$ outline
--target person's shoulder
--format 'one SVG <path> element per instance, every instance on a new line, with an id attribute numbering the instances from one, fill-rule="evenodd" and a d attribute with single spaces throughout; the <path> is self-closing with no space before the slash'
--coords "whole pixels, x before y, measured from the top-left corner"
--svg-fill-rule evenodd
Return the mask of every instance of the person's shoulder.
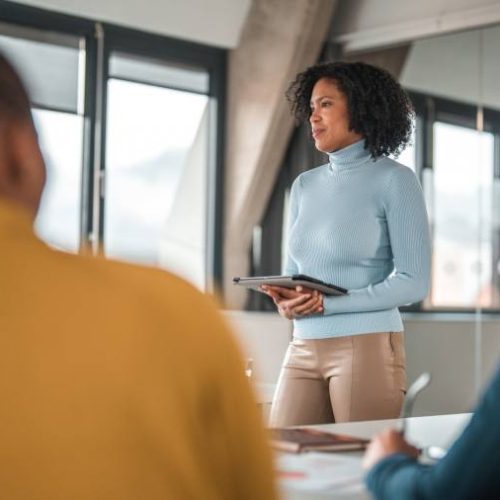
<path id="1" fill-rule="evenodd" d="M 295 180 L 296 184 L 304 186 L 311 182 L 313 182 L 325 175 L 328 172 L 329 164 L 327 163 L 310 169 L 299 174 Z"/>
<path id="2" fill-rule="evenodd" d="M 305 180 L 315 178 L 319 176 L 321 176 L 327 173 L 329 168 L 329 165 L 330 164 L 326 163 L 312 168 L 302 173 L 297 177 Z"/>
<path id="3" fill-rule="evenodd" d="M 492 417 L 496 419 L 500 408 L 500 363 L 499 361 L 488 383 L 483 389 L 478 403 L 474 411 L 475 414 L 472 420 L 486 422 Z"/>
<path id="4" fill-rule="evenodd" d="M 376 167 L 378 171 L 382 172 L 388 175 L 402 175 L 400 176 L 409 175 L 415 175 L 413 170 L 407 166 L 390 157 L 384 156 L 374 161 L 374 167 Z"/>
<path id="5" fill-rule="evenodd" d="M 219 342 L 223 341 L 225 325 L 219 313 L 220 308 L 216 298 L 200 290 L 183 278 L 167 270 L 155 267 L 139 265 L 98 257 L 74 256 L 72 267 L 77 269 L 77 276 L 73 273 L 73 281 L 83 283 L 89 292 L 95 291 L 100 297 L 112 295 L 114 304 L 120 304 L 131 309 L 121 313 L 127 316 L 147 318 L 147 324 L 163 325 L 168 329 L 178 329 L 183 332 L 184 342 L 188 344 L 194 339 L 201 345 L 205 343 L 199 339 L 199 332 L 204 331 L 206 341 L 218 338 Z"/>
<path id="6" fill-rule="evenodd" d="M 494 387 L 496 392 L 499 399 L 500 401 L 500 361 L 498 361 L 497 364 L 490 381 L 489 386 Z"/>
<path id="7" fill-rule="evenodd" d="M 164 297 L 166 293 L 172 294 L 173 289 L 176 297 L 187 295 L 191 297 L 198 294 L 197 290 L 183 279 L 168 271 L 158 268 L 109 259 L 100 256 L 80 255 L 70 254 L 56 251 L 55 255 L 61 271 L 67 278 L 75 281 L 76 285 L 81 284 L 89 289 L 96 288 L 108 291 L 116 296 L 147 295 L 152 296 L 156 295 Z"/>
<path id="8" fill-rule="evenodd" d="M 418 180 L 414 171 L 407 166 L 389 157 L 381 157 L 375 161 L 373 166 L 374 168 L 373 172 L 380 178 L 386 188 L 395 184 L 399 185 L 414 184 L 418 184 Z"/>

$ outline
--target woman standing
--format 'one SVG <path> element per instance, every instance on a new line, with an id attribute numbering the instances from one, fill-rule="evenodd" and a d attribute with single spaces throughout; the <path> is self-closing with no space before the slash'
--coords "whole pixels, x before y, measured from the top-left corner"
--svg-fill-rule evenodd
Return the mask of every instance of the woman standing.
<path id="1" fill-rule="evenodd" d="M 403 150 L 411 136 L 414 113 L 409 97 L 391 75 L 384 70 L 367 64 L 338 62 L 316 65 L 299 74 L 287 93 L 297 119 L 309 119 L 316 148 L 329 156 L 329 163 L 300 174 L 291 188 L 286 274 L 305 274 L 349 289 L 348 296 L 331 297 L 306 289 L 289 290 L 278 287 L 264 287 L 265 292 L 272 297 L 281 315 L 294 321 L 294 337 L 287 352 L 271 412 L 271 426 L 280 426 L 391 418 L 398 417 L 406 386 L 405 359 L 402 331 L 404 327 L 397 307 L 424 299 L 428 291 L 431 250 L 426 209 L 420 185 L 413 171 L 388 157 Z"/>

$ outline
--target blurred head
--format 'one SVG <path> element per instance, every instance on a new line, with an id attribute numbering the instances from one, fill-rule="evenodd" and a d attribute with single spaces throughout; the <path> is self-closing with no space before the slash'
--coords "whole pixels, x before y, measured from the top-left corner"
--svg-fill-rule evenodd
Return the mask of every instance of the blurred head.
<path id="1" fill-rule="evenodd" d="M 31 115 L 29 97 L 17 73 L 5 57 L 0 53 L 0 197 L 16 203 L 28 210 L 34 219 L 38 209 L 45 181 L 45 165 L 39 147 L 36 133 Z"/>
<path id="2" fill-rule="evenodd" d="M 298 75 L 287 91 L 287 96 L 291 104 L 293 113 L 298 120 L 310 120 L 316 148 L 327 153 L 342 148 L 361 139 L 365 139 L 365 146 L 373 158 L 400 153 L 410 141 L 414 118 L 413 106 L 407 94 L 393 77 L 386 71 L 375 66 L 359 62 L 351 63 L 341 62 L 319 64 L 311 67 Z"/>

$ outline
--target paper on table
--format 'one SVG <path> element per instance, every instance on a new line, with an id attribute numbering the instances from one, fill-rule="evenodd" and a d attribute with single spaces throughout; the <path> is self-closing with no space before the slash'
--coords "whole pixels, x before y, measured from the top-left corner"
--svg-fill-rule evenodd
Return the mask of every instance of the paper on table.
<path id="1" fill-rule="evenodd" d="M 294 489 L 315 492 L 334 490 L 334 492 L 353 493 L 364 491 L 363 478 L 363 472 L 360 458 L 343 454 L 330 454 L 312 452 L 301 454 L 278 454 L 276 461 L 279 483 L 286 489 Z"/>

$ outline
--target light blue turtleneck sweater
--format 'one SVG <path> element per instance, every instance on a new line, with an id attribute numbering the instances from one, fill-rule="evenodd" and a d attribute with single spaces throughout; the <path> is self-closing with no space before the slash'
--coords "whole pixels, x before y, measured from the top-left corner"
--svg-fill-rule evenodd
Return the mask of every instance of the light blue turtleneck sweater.
<path id="1" fill-rule="evenodd" d="M 386 157 L 373 161 L 362 140 L 329 155 L 329 163 L 301 174 L 293 183 L 290 200 L 288 251 L 284 274 L 303 274 L 349 289 L 348 295 L 339 297 L 324 296 L 324 314 L 317 314 L 294 320 L 294 336 L 303 339 L 317 339 L 375 332 L 402 331 L 404 327 L 397 307 L 422 300 L 428 293 L 431 253 L 427 214 L 421 187 L 412 170 Z"/>

